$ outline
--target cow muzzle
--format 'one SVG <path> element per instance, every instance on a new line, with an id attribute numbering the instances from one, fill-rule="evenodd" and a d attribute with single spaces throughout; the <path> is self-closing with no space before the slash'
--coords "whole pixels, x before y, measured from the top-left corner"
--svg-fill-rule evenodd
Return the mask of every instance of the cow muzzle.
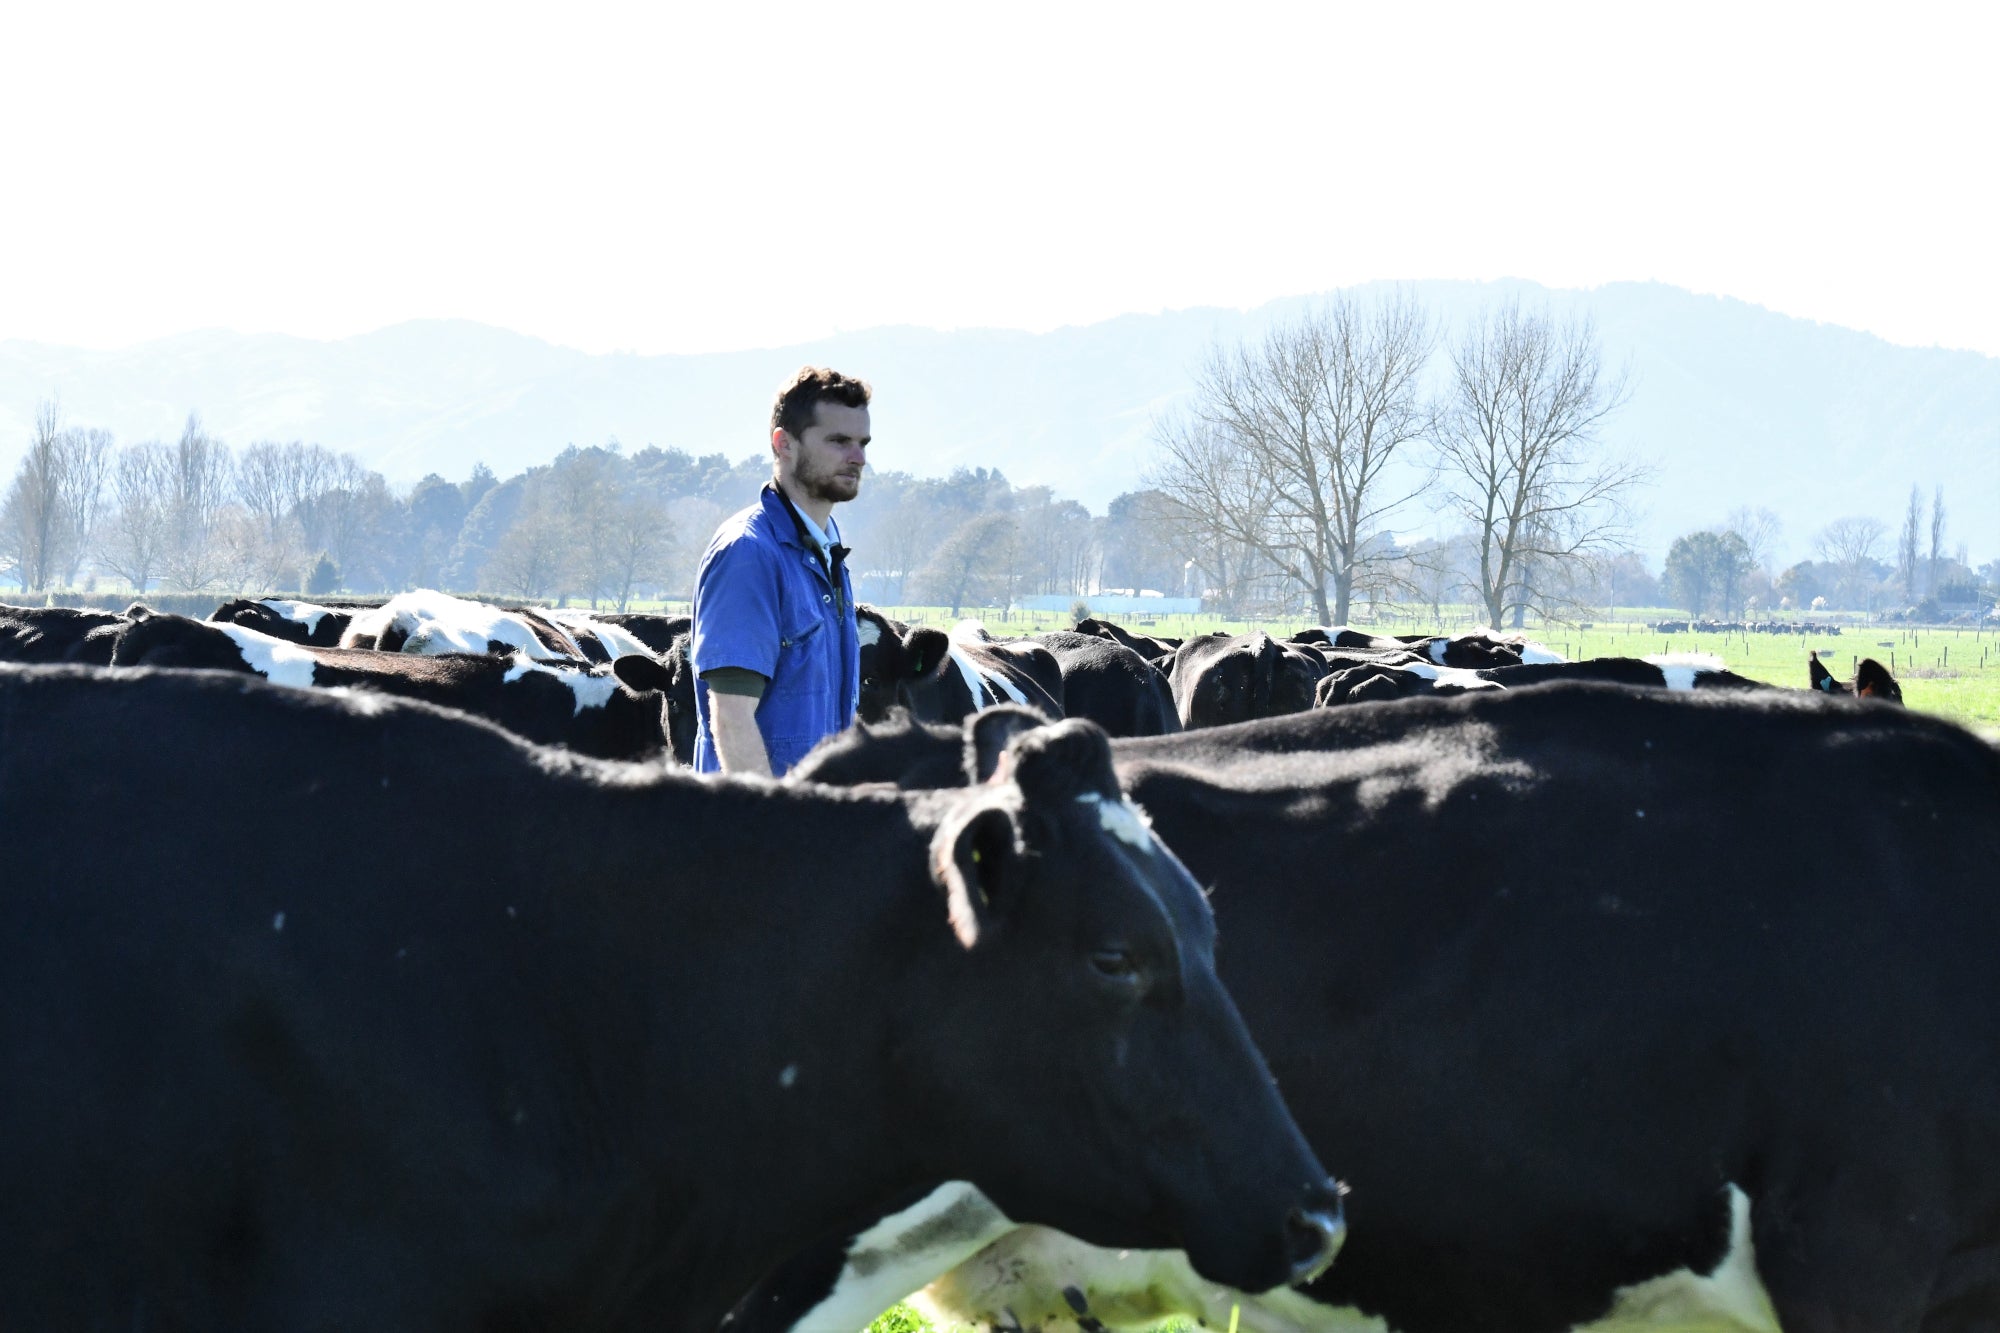
<path id="1" fill-rule="evenodd" d="M 1294 1208 L 1287 1218 L 1287 1244 L 1290 1261 L 1289 1285 L 1304 1286 L 1317 1278 L 1331 1266 L 1345 1238 L 1346 1226 L 1341 1195 L 1336 1185 L 1328 1202 Z"/>

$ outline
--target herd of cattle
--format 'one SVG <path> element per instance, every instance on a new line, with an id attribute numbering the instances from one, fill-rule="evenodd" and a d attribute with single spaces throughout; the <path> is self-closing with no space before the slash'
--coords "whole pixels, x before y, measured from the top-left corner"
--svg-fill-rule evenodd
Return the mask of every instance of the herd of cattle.
<path id="1" fill-rule="evenodd" d="M 0 933 L 0 1327 L 586 1329 L 849 1333 L 906 1295 L 941 1326 L 1093 1333 L 1183 1319 L 1249 1333 L 1676 1328 L 1939 1333 L 2000 1327 L 2000 749 L 1944 721 L 1901 709 L 1894 679 L 1870 662 L 1847 684 L 1810 660 L 1812 691 L 1758 687 L 1708 660 L 1568 662 L 1501 635 L 1380 639 L 1350 630 L 1158 640 L 1100 622 L 1018 641 L 904 625 L 863 607 L 862 719 L 780 780 L 699 778 L 657 758 L 692 741 L 685 620 L 499 609 L 422 593 L 372 608 L 233 601 L 210 618 L 0 608 L 0 683 L 0 806 L 10 842 Z"/>

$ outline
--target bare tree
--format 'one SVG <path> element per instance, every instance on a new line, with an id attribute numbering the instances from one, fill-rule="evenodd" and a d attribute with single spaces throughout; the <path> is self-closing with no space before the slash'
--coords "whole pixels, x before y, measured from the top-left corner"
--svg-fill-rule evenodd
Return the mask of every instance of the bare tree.
<path id="1" fill-rule="evenodd" d="M 191 412 L 178 441 L 167 449 L 166 460 L 168 470 L 161 567 L 166 580 L 181 591 L 192 592 L 207 588 L 223 572 L 226 554 L 216 540 L 216 526 L 230 491 L 233 470 L 227 445 L 205 433 L 198 416 Z"/>
<path id="2" fill-rule="evenodd" d="M 1864 516 L 1849 516 L 1833 521 L 1815 537 L 1814 548 L 1820 558 L 1835 567 L 1838 580 L 1837 594 L 1849 607 L 1865 607 L 1875 582 L 1875 565 L 1882 540 L 1888 533 L 1887 525 L 1875 518 Z"/>
<path id="3" fill-rule="evenodd" d="M 71 527 L 63 498 L 65 461 L 59 409 L 53 401 L 44 401 L 37 410 L 33 437 L 10 487 L 0 515 L 8 555 L 14 560 L 14 572 L 24 592 L 47 589 L 63 564 Z"/>
<path id="4" fill-rule="evenodd" d="M 1752 568 L 1772 569 L 1778 539 L 1782 533 L 1782 522 L 1775 512 L 1765 507 L 1738 506 L 1730 511 L 1718 531 L 1734 532 L 1742 538 L 1749 552 Z"/>
<path id="5" fill-rule="evenodd" d="M 1940 586 L 1940 567 L 1944 557 L 1944 542 L 1946 511 L 1944 504 L 1942 485 L 1935 485 L 1930 511 L 1928 570 L 1925 589 L 1929 595 L 1936 596 Z"/>
<path id="6" fill-rule="evenodd" d="M 1450 383 L 1438 430 L 1438 465 L 1447 488 L 1446 508 L 1469 527 L 1478 553 L 1473 591 L 1494 626 L 1526 608 L 1543 593 L 1528 576 L 1539 566 L 1551 571 L 1621 549 L 1627 541 L 1625 504 L 1632 489 L 1648 477 L 1649 469 L 1608 453 L 1598 436 L 1602 424 L 1628 397 L 1623 375 L 1604 378 L 1595 326 L 1586 318 L 1558 324 L 1548 313 L 1528 313 L 1512 301 L 1484 314 L 1455 348 Z"/>
<path id="7" fill-rule="evenodd" d="M 1184 413 L 1166 416 L 1156 423 L 1153 435 L 1162 455 L 1148 474 L 1166 520 L 1197 538 L 1196 564 L 1200 588 L 1231 614 L 1243 611 L 1251 594 L 1257 560 L 1268 553 L 1267 525 L 1276 503 L 1274 477 L 1220 428 L 1200 417 Z"/>
<path id="8" fill-rule="evenodd" d="M 1322 622 L 1345 621 L 1357 581 L 1377 583 L 1398 557 L 1394 546 L 1374 540 L 1388 515 L 1412 497 L 1391 489 L 1391 468 L 1401 448 L 1426 433 L 1431 422 L 1418 383 L 1433 342 L 1428 319 L 1412 298 L 1403 295 L 1366 309 L 1343 297 L 1268 336 L 1259 344 L 1214 351 L 1198 378 L 1190 422 L 1167 419 L 1155 431 L 1164 456 L 1151 482 L 1178 502 L 1192 522 L 1209 524 L 1228 545 L 1246 545 L 1308 595 Z M 1254 512 L 1239 502 L 1255 498 Z"/>
<path id="9" fill-rule="evenodd" d="M 617 611 L 625 612 L 637 587 L 666 576 L 669 555 L 674 545 L 674 532 L 663 505 L 650 496 L 634 491 L 623 494 L 600 520 L 610 561 L 606 592 L 615 595 Z"/>
<path id="10" fill-rule="evenodd" d="M 94 552 L 98 564 L 125 581 L 142 594 L 162 571 L 171 470 L 169 449 L 159 442 L 146 442 L 121 449 L 112 472 L 113 505 Z"/>
<path id="11" fill-rule="evenodd" d="M 70 530 L 66 547 L 65 584 L 76 586 L 102 520 L 108 473 L 115 447 L 111 432 L 98 428 L 72 428 L 64 433 L 63 462 L 60 490 Z"/>
<path id="12" fill-rule="evenodd" d="M 1922 505 L 1918 487 L 1911 486 L 1898 542 L 1898 570 L 1905 604 L 1914 604 L 1919 563 Z"/>

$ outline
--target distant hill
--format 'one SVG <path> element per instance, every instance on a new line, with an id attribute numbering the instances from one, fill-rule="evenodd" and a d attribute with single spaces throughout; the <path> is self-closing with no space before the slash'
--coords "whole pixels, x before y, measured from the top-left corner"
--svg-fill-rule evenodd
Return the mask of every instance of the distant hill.
<path id="1" fill-rule="evenodd" d="M 122 442 L 174 435 L 190 408 L 230 444 L 301 438 L 352 451 L 399 483 L 436 471 L 456 480 L 482 460 L 504 476 L 552 457 L 565 443 L 649 443 L 736 456 L 761 450 L 769 397 L 777 382 L 803 362 L 833 364 L 876 383 L 877 466 L 938 475 L 960 465 L 998 466 L 1015 483 L 1045 483 L 1099 511 L 1113 495 L 1140 485 L 1152 417 L 1186 391 L 1191 370 L 1213 341 L 1254 335 L 1313 299 L 1300 296 L 1245 312 L 1199 308 L 1040 333 L 884 327 L 794 347 L 690 356 L 590 355 L 483 325 L 450 321 L 414 322 L 335 342 L 203 331 L 109 352 L 0 341 L 0 467 L 11 476 L 38 401 L 58 393 L 68 421 L 111 428 Z M 1968 540 L 1976 562 L 2000 553 L 2000 360 L 1969 352 L 1896 347 L 1873 336 L 1656 284 L 1617 284 L 1589 291 L 1550 291 L 1530 283 L 1411 283 L 1450 327 L 1506 295 L 1594 314 L 1611 363 L 1630 367 L 1634 392 L 1606 433 L 1614 443 L 1659 462 L 1640 535 L 1656 561 L 1674 534 L 1719 520 L 1735 504 L 1766 505 L 1784 518 L 1783 555 L 1804 558 L 1812 532 L 1836 516 L 1866 512 L 1894 525 L 1910 486 L 1945 485 L 1952 545 Z M 1402 526 L 1427 531 L 1428 516 L 1413 510 Z"/>

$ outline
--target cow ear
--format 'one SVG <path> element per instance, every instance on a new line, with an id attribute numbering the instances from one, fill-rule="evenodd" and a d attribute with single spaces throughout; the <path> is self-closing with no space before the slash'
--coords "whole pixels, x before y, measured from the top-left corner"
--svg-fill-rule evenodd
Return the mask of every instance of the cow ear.
<path id="1" fill-rule="evenodd" d="M 1902 694 L 1899 684 L 1887 668 L 1874 658 L 1865 658 L 1858 665 L 1853 690 L 1858 697 L 1869 697 L 1902 703 Z"/>
<path id="2" fill-rule="evenodd" d="M 141 602 L 135 601 L 129 605 L 124 614 L 126 618 L 134 620 L 144 619 L 153 615 L 152 609 Z"/>
<path id="3" fill-rule="evenodd" d="M 619 656 L 612 664 L 613 675 L 624 685 L 636 693 L 668 690 L 672 674 L 667 666 L 651 656 L 635 653 Z"/>
<path id="4" fill-rule="evenodd" d="M 1008 907 L 1007 894 L 1019 857 L 1017 831 L 1013 816 L 1003 805 L 988 804 L 977 807 L 968 817 L 943 825 L 933 840 L 933 877 L 945 892 L 950 923 L 961 944 L 970 950 Z"/>
<path id="5" fill-rule="evenodd" d="M 1816 651 L 1809 652 L 1809 678 L 1811 688 L 1828 693 L 1840 692 L 1840 688 L 1832 675 L 1817 657 Z"/>
<path id="6" fill-rule="evenodd" d="M 1006 705 L 983 710 L 965 719 L 965 768 L 969 782 L 975 785 L 986 783 L 1002 777 L 1007 748 L 1015 736 L 1044 724 L 1046 720 L 1037 713 L 1014 705 Z"/>
<path id="7" fill-rule="evenodd" d="M 908 674 L 913 677 L 922 677 L 944 660 L 950 648 L 949 636 L 942 631 L 927 627 L 911 630 L 903 642 L 909 663 Z"/>

